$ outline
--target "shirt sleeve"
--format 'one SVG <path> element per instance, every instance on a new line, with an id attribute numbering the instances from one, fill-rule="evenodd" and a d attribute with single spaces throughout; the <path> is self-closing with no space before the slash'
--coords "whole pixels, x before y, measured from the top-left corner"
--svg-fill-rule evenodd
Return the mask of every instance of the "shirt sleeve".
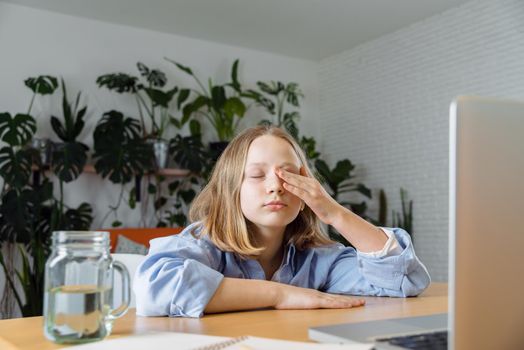
<path id="1" fill-rule="evenodd" d="M 379 227 L 385 233 L 388 238 L 384 246 L 380 251 L 363 253 L 365 252 L 359 252 L 361 256 L 366 257 L 375 258 L 379 258 L 387 256 L 398 255 L 403 251 L 399 244 L 397 240 L 393 231 L 387 228 Z"/>
<path id="2" fill-rule="evenodd" d="M 426 268 L 415 254 L 411 240 L 406 231 L 397 228 L 392 230 L 400 248 L 399 254 L 376 257 L 355 251 L 353 248 L 339 247 L 337 256 L 329 270 L 326 282 L 321 290 L 331 293 L 342 294 L 386 296 L 401 297 L 414 296 L 419 294 L 429 286 L 431 280 Z"/>
<path id="3" fill-rule="evenodd" d="M 151 245 L 149 253 L 136 272 L 134 280 L 134 290 L 136 297 L 137 315 L 146 316 L 199 317 L 203 316 L 204 310 L 224 277 L 219 271 L 220 257 L 215 247 L 203 239 L 195 239 L 187 232 L 174 236 L 159 238 L 151 241 Z"/>

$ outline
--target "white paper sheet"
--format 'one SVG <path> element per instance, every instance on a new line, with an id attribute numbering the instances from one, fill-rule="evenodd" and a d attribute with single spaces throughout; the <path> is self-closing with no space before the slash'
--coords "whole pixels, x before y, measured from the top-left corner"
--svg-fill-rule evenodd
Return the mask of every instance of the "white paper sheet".
<path id="1" fill-rule="evenodd" d="M 220 349 L 225 348 L 217 346 L 224 342 L 233 339 L 231 338 L 184 333 L 166 332 L 151 333 L 136 335 L 114 339 L 108 339 L 101 341 L 69 347 L 68 349 L 81 350 L 112 350 L 116 349 L 137 350 L 151 349 L 158 350 L 189 350 L 201 348 L 207 346 L 205 350 Z M 373 344 L 325 344 L 287 341 L 274 339 L 253 337 L 247 337 L 247 338 L 235 344 L 229 345 L 224 349 L 237 350 L 264 350 L 266 349 L 277 350 L 370 350 Z"/>

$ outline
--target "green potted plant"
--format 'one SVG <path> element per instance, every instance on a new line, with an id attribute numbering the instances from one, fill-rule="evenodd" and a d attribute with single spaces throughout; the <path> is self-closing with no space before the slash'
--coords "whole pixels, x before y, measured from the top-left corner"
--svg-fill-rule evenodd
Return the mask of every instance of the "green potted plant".
<path id="1" fill-rule="evenodd" d="M 216 158 L 235 135 L 239 121 L 243 118 L 246 112 L 247 108 L 242 99 L 243 95 L 241 85 L 238 80 L 238 67 L 239 59 L 235 60 L 231 69 L 231 81 L 222 85 L 214 84 L 211 78 L 208 79 L 207 88 L 199 79 L 190 68 L 172 60 L 165 58 L 194 79 L 198 87 L 197 89 L 180 89 L 179 101 L 185 101 L 191 94 L 193 98 L 183 106 L 183 116 L 181 122 L 183 124 L 189 120 L 193 115 L 198 116 L 203 116 L 211 125 L 215 131 L 219 142 L 211 143 L 210 147 Z"/>
<path id="2" fill-rule="evenodd" d="M 110 211 L 106 215 L 102 221 L 102 225 L 109 214 L 114 212 L 115 220 L 112 222 L 114 227 L 122 225 L 117 216 L 117 211 L 122 201 L 126 184 L 130 182 L 135 176 L 139 176 L 150 168 L 152 156 L 152 150 L 141 136 L 142 132 L 139 121 L 130 117 L 126 117 L 119 111 L 112 110 L 103 114 L 102 118 L 96 125 L 93 136 L 94 140 L 94 152 L 93 156 L 95 169 L 98 174 L 116 184 L 120 184 L 121 188 L 119 196 L 115 205 L 110 207 Z M 135 188 L 132 196 L 137 196 L 139 189 Z"/>
<path id="3" fill-rule="evenodd" d="M 40 159 L 34 149 L 27 146 L 36 131 L 36 121 L 31 115 L 31 108 L 36 95 L 51 95 L 59 85 L 56 78 L 47 76 L 26 79 L 25 84 L 34 92 L 27 114 L 18 114 L 13 117 L 8 113 L 0 113 L 0 138 L 9 145 L 0 149 L 0 175 L 4 181 L 0 195 L 0 246 L 7 245 L 8 256 L 13 257 L 17 252 L 22 260 L 22 268 L 18 269 L 12 265 L 12 260 L 7 259 L 0 248 L 0 264 L 6 276 L 7 286 L 17 303 L 23 316 L 34 316 L 42 314 L 43 286 L 43 275 L 45 262 L 49 253 L 51 231 L 59 229 L 88 229 L 92 219 L 90 206 L 83 202 L 78 209 L 66 208 L 61 200 L 57 200 L 53 195 L 53 183 L 46 177 L 41 183 L 29 182 L 34 159 Z M 17 284 L 21 286 L 22 294 L 18 292 Z"/>
<path id="4" fill-rule="evenodd" d="M 142 136 L 153 150 L 153 155 L 156 162 L 151 166 L 157 168 L 165 168 L 167 163 L 168 142 L 165 138 L 166 131 L 171 123 L 172 116 L 169 111 L 171 102 L 178 91 L 178 87 L 166 88 L 167 80 L 166 74 L 158 69 L 151 69 L 143 63 L 137 62 L 137 68 L 141 76 L 139 77 L 123 73 L 112 73 L 99 76 L 96 81 L 99 87 L 105 87 L 110 90 L 119 93 L 129 93 L 134 95 L 137 104 L 138 114 L 140 118 L 140 124 Z M 150 117 L 147 124 L 144 115 Z"/>

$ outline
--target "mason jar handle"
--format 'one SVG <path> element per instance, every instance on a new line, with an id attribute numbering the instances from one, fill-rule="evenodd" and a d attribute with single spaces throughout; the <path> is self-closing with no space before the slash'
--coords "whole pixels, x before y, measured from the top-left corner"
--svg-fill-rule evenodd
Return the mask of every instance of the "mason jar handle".
<path id="1" fill-rule="evenodd" d="M 113 266 L 115 270 L 119 272 L 122 278 L 122 304 L 118 307 L 110 311 L 110 315 L 113 318 L 117 318 L 123 316 L 127 311 L 129 307 L 130 303 L 131 292 L 130 281 L 130 276 L 128 270 L 125 265 L 118 261 L 113 261 Z"/>

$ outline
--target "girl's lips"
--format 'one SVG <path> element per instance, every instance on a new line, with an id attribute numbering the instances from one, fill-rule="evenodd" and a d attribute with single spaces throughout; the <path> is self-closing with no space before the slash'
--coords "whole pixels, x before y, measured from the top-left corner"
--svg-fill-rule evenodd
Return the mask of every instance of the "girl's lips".
<path id="1" fill-rule="evenodd" d="M 286 204 L 282 202 L 278 201 L 272 201 L 265 204 L 264 203 L 264 207 L 272 211 L 276 211 L 286 207 Z"/>

